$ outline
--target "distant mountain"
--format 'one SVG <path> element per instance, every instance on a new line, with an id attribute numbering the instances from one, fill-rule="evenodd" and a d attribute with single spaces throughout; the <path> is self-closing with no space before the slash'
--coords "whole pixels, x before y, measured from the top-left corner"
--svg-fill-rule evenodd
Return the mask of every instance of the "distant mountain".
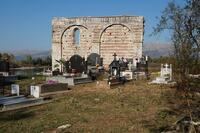
<path id="1" fill-rule="evenodd" d="M 149 56 L 153 58 L 156 58 L 162 56 L 169 56 L 172 52 L 172 46 L 169 44 L 160 44 L 154 43 L 156 44 L 150 43 L 152 44 L 144 44 L 143 51 L 144 54 Z"/>
<path id="2" fill-rule="evenodd" d="M 21 50 L 19 51 L 15 51 L 9 52 L 15 55 L 16 60 L 24 60 L 25 59 L 27 55 L 31 55 L 33 57 L 31 58 L 36 58 L 41 57 L 39 58 L 44 58 L 51 55 L 51 51 L 49 50 L 42 51 L 40 50 Z"/>
<path id="3" fill-rule="evenodd" d="M 144 56 L 145 55 L 147 55 L 153 58 L 159 57 L 162 56 L 169 56 L 169 55 L 172 51 L 171 45 L 169 44 L 168 44 L 148 43 L 149 44 L 144 44 L 143 49 Z M 27 55 L 31 55 L 33 57 L 31 58 L 36 58 L 41 57 L 39 58 L 44 58 L 48 56 L 51 56 L 51 50 L 20 50 L 16 51 L 11 51 L 7 53 L 12 53 L 14 56 L 15 54 L 16 60 L 23 60 L 25 59 Z"/>

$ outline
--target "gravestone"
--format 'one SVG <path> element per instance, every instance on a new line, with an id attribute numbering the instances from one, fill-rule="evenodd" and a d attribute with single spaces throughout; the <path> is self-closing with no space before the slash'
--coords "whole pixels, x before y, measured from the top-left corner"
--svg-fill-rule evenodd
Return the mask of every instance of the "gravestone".
<path id="1" fill-rule="evenodd" d="M 128 70 L 120 72 L 120 77 L 125 77 L 127 81 L 128 80 L 132 80 L 133 78 L 133 72 L 131 70 Z"/>
<path id="2" fill-rule="evenodd" d="M 1 92 L 4 96 L 4 90 L 5 80 L 4 76 L 0 75 L 0 94 Z"/>
<path id="3" fill-rule="evenodd" d="M 118 60 L 117 62 L 116 56 L 117 56 L 115 52 L 113 56 L 114 56 L 114 59 L 109 66 L 110 70 L 110 75 L 113 76 L 118 76 L 119 78 L 120 74 L 120 64 Z"/>
<path id="4" fill-rule="evenodd" d="M 157 78 L 150 83 L 163 84 L 167 84 L 172 81 L 172 64 L 168 65 L 170 64 L 164 64 L 166 65 L 161 64 L 161 66 L 160 77 L 155 77 Z"/>
<path id="5" fill-rule="evenodd" d="M 30 95 L 36 97 L 34 98 L 39 98 L 40 96 L 40 87 L 38 86 L 30 86 Z"/>
<path id="6" fill-rule="evenodd" d="M 18 97 L 19 95 L 19 85 L 17 84 L 12 84 L 11 87 L 11 94 L 13 95 L 17 94 Z"/>
<path id="7" fill-rule="evenodd" d="M 88 56 L 87 61 L 88 65 L 95 66 L 98 64 L 100 65 L 101 63 L 100 55 L 96 53 L 92 53 Z"/>
<path id="8" fill-rule="evenodd" d="M 8 60 L 0 60 L 0 72 L 9 72 L 10 70 L 10 65 Z"/>
<path id="9" fill-rule="evenodd" d="M 135 68 L 134 72 L 136 76 L 136 78 L 140 78 L 138 77 L 143 76 L 141 77 L 145 76 L 147 80 L 148 79 L 149 79 L 148 63 L 148 56 L 143 56 L 142 58 L 136 59 L 136 70 Z"/>
<path id="10" fill-rule="evenodd" d="M 169 78 L 170 82 L 172 79 L 172 64 L 168 65 L 168 64 L 163 65 L 162 63 L 161 65 L 161 73 L 160 77 L 165 77 Z"/>
<path id="11" fill-rule="evenodd" d="M 137 66 L 138 60 L 137 58 L 133 58 L 133 65 L 136 69 Z"/>
<path id="12" fill-rule="evenodd" d="M 39 85 L 40 88 L 40 92 L 41 94 L 53 92 L 66 91 L 68 90 L 68 84 L 66 83 L 57 83 L 55 84 L 43 84 Z"/>
<path id="13" fill-rule="evenodd" d="M 74 69 L 76 73 L 82 73 L 85 69 L 85 62 L 83 58 L 81 56 L 77 55 L 73 55 L 70 59 L 70 64 L 71 62 L 70 66 L 71 64 L 71 68 L 73 71 Z"/>
<path id="14" fill-rule="evenodd" d="M 109 66 L 110 70 L 109 68 L 109 74 L 110 74 L 108 78 L 108 83 L 109 85 L 124 84 L 126 79 L 125 78 L 124 76 L 121 77 L 120 73 L 121 75 L 121 68 L 120 70 L 121 66 L 119 60 L 116 59 L 116 55 L 117 57 L 116 53 L 114 53 L 113 57 L 114 55 L 114 60 L 112 62 Z"/>

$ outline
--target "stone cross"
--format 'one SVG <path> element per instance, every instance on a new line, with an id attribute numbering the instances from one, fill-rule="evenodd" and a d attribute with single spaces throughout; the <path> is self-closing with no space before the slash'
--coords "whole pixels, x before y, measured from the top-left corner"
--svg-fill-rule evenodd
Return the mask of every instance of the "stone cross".
<path id="1" fill-rule="evenodd" d="M 161 77 L 166 77 L 168 75 L 170 80 L 172 80 L 172 64 L 168 65 L 168 64 L 163 65 L 162 63 L 161 66 Z"/>
<path id="2" fill-rule="evenodd" d="M 113 57 L 114 55 L 114 60 L 116 60 L 116 58 L 117 54 L 115 52 L 114 54 Z"/>

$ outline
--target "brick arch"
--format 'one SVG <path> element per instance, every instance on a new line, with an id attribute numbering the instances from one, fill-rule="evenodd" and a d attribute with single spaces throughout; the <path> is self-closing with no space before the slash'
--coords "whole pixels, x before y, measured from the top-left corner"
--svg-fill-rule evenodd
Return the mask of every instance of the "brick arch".
<path id="1" fill-rule="evenodd" d="M 104 59 L 104 64 L 108 65 L 109 64 L 112 62 L 113 58 L 113 53 L 116 53 L 121 59 L 121 57 L 128 58 L 132 58 L 132 57 L 134 54 L 134 42 L 133 34 L 129 27 L 125 26 L 127 25 L 119 24 L 114 24 L 107 26 L 103 31 L 100 36 L 100 44 L 99 51 L 100 49 L 100 54 Z"/>
<path id="2" fill-rule="evenodd" d="M 81 45 L 81 43 L 86 40 L 89 33 L 88 32 L 88 28 L 86 26 L 80 25 L 71 25 L 69 26 L 63 30 L 61 36 L 60 40 L 61 50 L 61 58 L 65 58 L 67 56 L 69 57 L 77 53 L 79 53 L 79 50 L 84 49 L 82 48 L 85 48 L 80 45 L 81 46 L 79 47 L 75 46 L 77 45 L 70 45 L 73 44 L 73 29 L 77 28 L 81 31 L 79 32 L 83 32 L 83 33 L 79 35 L 83 36 L 81 37 L 80 37 L 80 41 L 81 41 L 81 39 L 82 38 L 84 40 L 81 42 L 80 42 Z M 67 54 L 66 54 L 67 52 L 66 51 L 67 49 L 71 49 L 71 51 Z M 71 41 L 68 41 L 69 40 Z"/>
<path id="3" fill-rule="evenodd" d="M 72 27 L 82 27 L 86 29 L 88 29 L 86 26 L 82 25 L 71 25 L 69 26 L 63 30 L 61 36 L 60 41 L 61 45 L 62 43 L 63 36 L 66 31 L 67 30 Z"/>
<path id="4" fill-rule="evenodd" d="M 131 31 L 131 29 L 127 26 L 125 24 L 119 23 L 114 23 L 116 24 L 111 24 L 107 26 L 101 31 L 99 39 L 100 41 L 98 42 L 101 42 L 101 38 L 103 33 L 104 33 L 106 29 L 112 26 L 116 25 L 120 25 L 126 27 Z"/>

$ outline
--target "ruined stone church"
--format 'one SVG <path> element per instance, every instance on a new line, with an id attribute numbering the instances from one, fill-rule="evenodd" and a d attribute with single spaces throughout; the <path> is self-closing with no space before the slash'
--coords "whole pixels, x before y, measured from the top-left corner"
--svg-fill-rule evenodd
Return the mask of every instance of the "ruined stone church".
<path id="1" fill-rule="evenodd" d="M 70 59 L 74 55 L 79 55 L 86 58 L 93 53 L 99 54 L 103 59 L 103 64 L 108 65 L 112 62 L 113 58 L 112 54 L 116 53 L 119 58 L 133 59 L 134 58 L 141 58 L 142 54 L 142 49 L 144 30 L 144 17 L 140 16 L 108 16 L 104 17 L 81 17 L 67 18 L 61 17 L 57 18 L 53 18 L 52 23 L 52 67 L 53 71 L 56 64 L 60 65 L 55 61 L 62 59 L 62 58 L 66 60 Z M 62 70 L 61 66 L 58 67 Z"/>

